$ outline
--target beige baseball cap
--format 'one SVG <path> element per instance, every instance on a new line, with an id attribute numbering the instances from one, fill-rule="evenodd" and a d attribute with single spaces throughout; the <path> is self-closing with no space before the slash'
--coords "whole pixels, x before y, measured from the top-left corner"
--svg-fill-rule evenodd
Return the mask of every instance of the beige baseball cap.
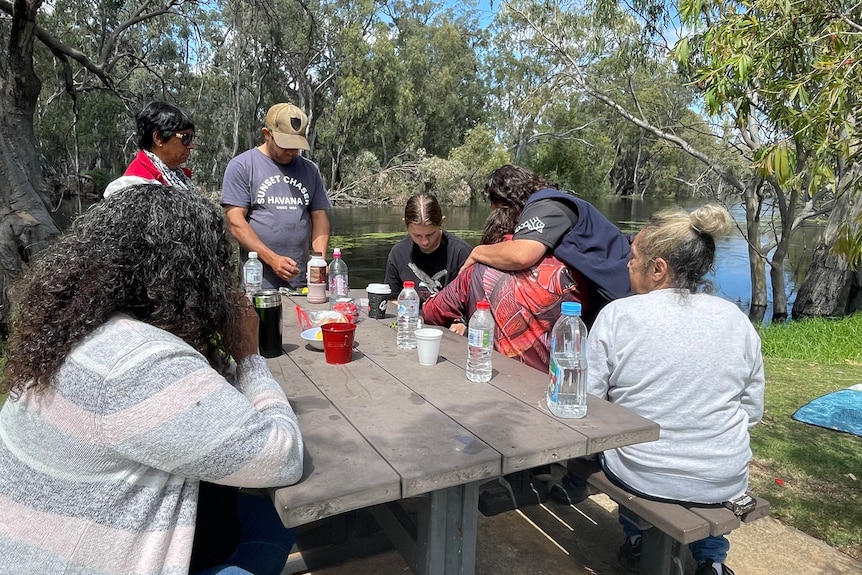
<path id="1" fill-rule="evenodd" d="M 305 113 L 295 105 L 288 103 L 279 103 L 271 107 L 267 113 L 265 120 L 265 126 L 270 132 L 278 146 L 285 149 L 310 149 L 306 136 L 308 123 L 308 119 Z"/>

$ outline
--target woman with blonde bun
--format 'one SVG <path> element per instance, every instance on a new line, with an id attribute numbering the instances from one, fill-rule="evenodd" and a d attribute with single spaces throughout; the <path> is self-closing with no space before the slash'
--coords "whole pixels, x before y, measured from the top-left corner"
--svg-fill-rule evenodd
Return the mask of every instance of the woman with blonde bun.
<path id="1" fill-rule="evenodd" d="M 663 211 L 653 216 L 634 240 L 629 268 L 631 286 L 636 295 L 610 302 L 598 315 L 588 339 L 589 392 L 630 409 L 660 424 L 660 440 L 604 451 L 602 462 L 607 476 L 628 490 L 651 499 L 716 504 L 742 496 L 747 488 L 750 457 L 749 428 L 760 421 L 763 411 L 764 374 L 759 336 L 744 313 L 735 304 L 708 293 L 711 287 L 705 276 L 714 264 L 716 239 L 728 231 L 732 219 L 725 208 L 707 204 L 690 213 L 680 210 Z M 730 544 L 724 536 L 711 536 L 690 544 L 691 553 L 698 563 L 697 575 L 734 575 L 724 563 Z M 627 537 L 617 556 L 629 568 L 638 568 L 642 533 L 634 524 L 620 517 Z"/>

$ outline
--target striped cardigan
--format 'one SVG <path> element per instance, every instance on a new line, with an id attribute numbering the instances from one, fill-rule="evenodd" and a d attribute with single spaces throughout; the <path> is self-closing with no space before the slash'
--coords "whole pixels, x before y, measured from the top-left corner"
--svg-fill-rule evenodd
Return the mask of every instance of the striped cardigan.
<path id="1" fill-rule="evenodd" d="M 203 356 L 174 335 L 125 316 L 116 316 L 77 345 L 61 367 L 53 385 L 40 392 L 25 392 L 18 401 L 7 401 L 0 412 L 0 574 L 69 574 L 84 575 L 187 574 L 193 540 L 199 480 L 242 487 L 267 487 L 293 484 L 301 478 L 303 445 L 294 412 L 260 356 L 251 356 L 238 363 L 235 386 L 211 368 Z"/>

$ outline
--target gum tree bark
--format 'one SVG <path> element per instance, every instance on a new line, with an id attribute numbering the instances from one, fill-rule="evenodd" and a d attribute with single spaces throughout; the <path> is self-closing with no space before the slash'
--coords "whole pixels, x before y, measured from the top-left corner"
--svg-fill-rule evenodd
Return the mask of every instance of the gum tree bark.
<path id="1" fill-rule="evenodd" d="M 862 196 L 857 189 L 862 175 L 862 166 L 856 164 L 842 179 L 839 187 L 843 192 L 836 201 L 820 241 L 814 252 L 812 262 L 804 282 L 800 287 L 792 309 L 792 315 L 794 319 L 809 317 L 838 317 L 862 309 L 862 294 L 859 289 L 862 284 L 862 272 L 850 269 L 846 258 L 833 250 L 842 227 L 846 222 L 854 232 L 862 212 Z"/>
<path id="2" fill-rule="evenodd" d="M 39 251 L 51 242 L 59 233 L 48 208 L 49 186 L 45 176 L 48 166 L 44 165 L 35 136 L 33 124 L 34 112 L 41 84 L 35 73 L 32 56 L 35 37 L 35 17 L 41 2 L 28 2 L 19 0 L 15 3 L 10 26 L 0 29 L 0 39 L 6 49 L 0 57 L 0 182 L 5 183 L 0 189 L 0 294 L 0 322 L 5 326 L 9 317 L 8 294 L 9 283 L 20 275 L 22 268 Z"/>

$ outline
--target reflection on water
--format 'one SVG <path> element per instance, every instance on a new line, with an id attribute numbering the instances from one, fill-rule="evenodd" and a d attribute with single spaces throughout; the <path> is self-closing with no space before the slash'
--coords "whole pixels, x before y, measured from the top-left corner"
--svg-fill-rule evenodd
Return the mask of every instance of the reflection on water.
<path id="1" fill-rule="evenodd" d="M 393 244 L 404 237 L 403 207 L 375 207 L 333 208 L 330 214 L 333 235 L 329 248 L 340 247 L 349 266 L 351 286 L 358 287 L 384 280 L 386 259 Z M 747 242 L 739 230 L 733 228 L 728 235 L 718 241 L 715 271 L 709 276 L 716 288 L 716 294 L 735 303 L 747 313 L 751 300 Z M 647 199 L 603 198 L 592 203 L 626 233 L 636 233 L 655 211 L 674 205 L 666 200 Z M 816 225 L 798 231 L 789 251 L 786 279 L 790 307 L 795 297 L 796 287 L 804 277 L 810 256 L 820 231 Z M 466 207 L 444 206 L 446 229 L 460 236 L 472 245 L 478 244 L 489 209 L 487 205 L 482 204 Z M 735 207 L 731 211 L 740 228 L 744 230 L 745 216 L 742 207 Z M 686 209 L 703 204 L 702 199 L 681 205 Z M 770 284 L 767 295 L 771 304 L 771 285 Z M 766 319 L 772 314 L 769 307 Z"/>

